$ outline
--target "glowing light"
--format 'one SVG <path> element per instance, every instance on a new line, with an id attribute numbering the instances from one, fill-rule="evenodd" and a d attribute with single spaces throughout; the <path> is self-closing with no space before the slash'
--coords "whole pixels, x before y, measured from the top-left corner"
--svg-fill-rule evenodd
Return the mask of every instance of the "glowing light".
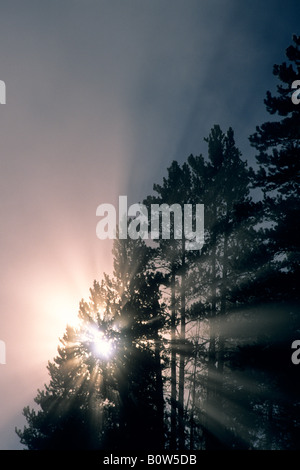
<path id="1" fill-rule="evenodd" d="M 112 355 L 113 350 L 111 342 L 106 338 L 99 335 L 98 336 L 94 342 L 93 347 L 94 353 L 99 357 L 107 359 Z"/>
<path id="2" fill-rule="evenodd" d="M 90 328 L 88 334 L 92 352 L 96 357 L 101 359 L 108 360 L 112 356 L 114 349 L 112 340 L 106 337 L 104 333 L 96 328 Z"/>

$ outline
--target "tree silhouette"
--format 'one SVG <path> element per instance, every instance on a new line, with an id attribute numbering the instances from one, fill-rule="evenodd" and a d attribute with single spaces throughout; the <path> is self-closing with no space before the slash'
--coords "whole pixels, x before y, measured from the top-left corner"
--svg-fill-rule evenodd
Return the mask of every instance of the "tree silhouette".
<path id="1" fill-rule="evenodd" d="M 228 345 L 232 343 L 227 326 L 230 322 L 230 314 L 237 308 L 236 303 L 232 296 L 232 291 L 246 274 L 242 260 L 245 256 L 248 249 L 248 244 L 251 207 L 249 195 L 249 171 L 245 162 L 241 160 L 241 154 L 235 144 L 233 131 L 230 127 L 225 135 L 216 124 L 206 140 L 208 144 L 208 158 L 190 156 L 188 160 L 192 168 L 193 186 L 195 195 L 197 188 L 202 188 L 201 200 L 205 205 L 205 246 L 197 262 L 197 268 L 194 278 L 194 284 L 201 295 L 201 299 L 194 306 L 194 317 L 198 314 L 208 322 L 209 332 L 207 351 L 207 381 L 206 400 L 203 409 L 205 416 L 203 420 L 206 445 L 207 450 L 232 446 L 229 429 L 233 427 L 233 421 L 230 417 L 231 411 L 226 412 L 226 386 L 225 367 L 228 354 Z"/>
<path id="2" fill-rule="evenodd" d="M 159 301 L 159 283 L 157 277 L 152 268 L 151 248 L 147 247 L 141 240 L 128 240 L 117 240 L 114 247 L 114 278 L 111 284 L 117 300 L 117 309 L 115 314 L 114 323 L 119 332 L 121 348 L 117 356 L 117 371 L 116 375 L 117 387 L 121 402 L 121 411 L 120 426 L 123 430 L 123 448 L 129 448 L 134 444 L 134 449 L 144 449 L 151 448 L 156 449 L 163 448 L 164 438 L 163 415 L 164 411 L 161 354 L 161 339 L 158 332 L 163 325 Z"/>
<path id="3" fill-rule="evenodd" d="M 120 450 L 124 449 L 157 450 L 164 448 L 164 407 L 160 328 L 163 324 L 160 313 L 159 294 L 157 276 L 150 270 L 151 250 L 142 242 L 130 240 L 116 240 L 114 248 L 114 275 L 111 279 L 106 275 L 101 283 L 95 281 L 91 289 L 89 302 L 81 301 L 79 311 L 80 325 L 75 331 L 69 327 L 62 341 L 63 347 L 58 348 L 59 355 L 47 366 L 51 379 L 49 385 L 45 385 L 45 391 L 39 391 L 35 401 L 42 410 L 36 411 L 26 407 L 23 411 L 29 425 L 22 430 L 16 430 L 22 442 L 30 449 L 104 449 Z"/>
<path id="4" fill-rule="evenodd" d="M 268 112 L 279 115 L 281 120 L 263 123 L 249 139 L 258 152 L 256 172 L 248 167 L 235 143 L 234 132 L 230 127 L 225 134 L 216 124 L 206 139 L 208 149 L 206 157 L 190 155 L 184 163 L 172 162 L 161 184 L 153 184 L 154 194 L 145 197 L 146 206 L 167 204 L 171 209 L 186 204 L 205 204 L 204 246 L 199 250 L 186 250 L 183 211 L 164 221 L 171 236 L 167 237 L 160 220 L 155 241 L 146 244 L 143 239 L 116 239 L 113 250 L 114 271 L 111 277 L 104 274 L 101 282 L 94 281 L 88 301 L 79 302 L 79 327 L 67 328 L 56 358 L 47 365 L 51 381 L 35 397 L 37 408 L 24 407 L 27 426 L 16 432 L 27 449 L 53 449 L 158 450 L 233 449 L 299 449 L 300 383 L 291 360 L 291 344 L 300 330 L 299 311 L 299 167 L 300 108 L 291 101 L 291 85 L 300 75 L 300 37 L 293 36 L 294 44 L 287 49 L 288 64 L 274 67 L 274 74 L 282 81 L 275 96 L 268 92 L 265 102 Z M 250 189 L 260 190 L 262 197 L 258 202 L 250 197 Z"/>
<path id="5" fill-rule="evenodd" d="M 294 80 L 300 76 L 300 37 L 293 36 L 294 44 L 287 49 L 286 54 L 291 64 L 274 65 L 274 74 L 283 83 L 277 87 L 278 96 L 272 96 L 271 92 L 267 92 L 265 102 L 268 112 L 273 115 L 277 113 L 282 119 L 278 121 L 267 122 L 258 127 L 255 134 L 249 137 L 251 143 L 259 152 L 256 158 L 260 168 L 256 174 L 256 184 L 262 191 L 264 195 L 264 219 L 273 223 L 265 232 L 271 254 L 276 268 L 282 270 L 281 282 L 284 282 L 284 289 L 280 289 L 280 297 L 284 294 L 286 298 L 292 298 L 299 299 L 298 285 L 299 275 L 299 198 L 300 194 L 299 181 L 300 164 L 299 159 L 300 137 L 300 109 L 291 101 L 291 86 Z"/>
<path id="6" fill-rule="evenodd" d="M 94 378 L 82 360 L 75 330 L 69 327 L 61 341 L 62 345 L 58 349 L 58 355 L 53 361 L 48 363 L 48 369 L 51 380 L 42 391 L 38 391 L 35 401 L 39 407 L 38 411 L 25 407 L 23 413 L 29 425 L 22 430 L 16 430 L 22 444 L 26 445 L 29 450 L 35 450 L 48 449 L 52 450 L 59 449 L 71 450 L 80 449 L 93 449 L 98 448 L 101 429 L 100 424 L 100 415 L 102 414 L 104 405 L 100 402 L 98 397 L 99 377 Z"/>
<path id="7" fill-rule="evenodd" d="M 280 65 L 275 65 L 273 73 L 282 82 L 277 87 L 277 96 L 273 96 L 269 90 L 264 103 L 269 113 L 280 117 L 279 121 L 267 122 L 258 127 L 250 139 L 251 144 L 258 150 L 257 160 L 259 168 L 255 176 L 255 183 L 263 193 L 263 221 L 266 225 L 264 232 L 264 243 L 268 251 L 268 265 L 261 277 L 257 276 L 256 283 L 260 283 L 259 292 L 260 309 L 262 313 L 273 308 L 278 319 L 281 319 L 281 330 L 266 338 L 265 343 L 272 352 L 272 362 L 277 365 L 273 368 L 266 366 L 268 385 L 278 390 L 276 394 L 267 397 L 264 404 L 267 411 L 266 425 L 270 436 L 268 446 L 282 446 L 286 448 L 297 448 L 299 440 L 299 421 L 294 419 L 299 413 L 299 398 L 300 384 L 299 379 L 286 352 L 289 348 L 300 325 L 299 310 L 299 283 L 300 279 L 299 260 L 299 201 L 300 197 L 299 178 L 300 166 L 299 161 L 300 139 L 300 109 L 291 101 L 292 84 L 300 75 L 300 37 L 293 35 L 293 44 L 287 48 L 286 53 L 289 63 L 284 62 Z M 257 362 L 262 360 L 257 355 Z"/>
<path id="8" fill-rule="evenodd" d="M 185 248 L 186 239 L 184 232 L 184 204 L 190 203 L 191 174 L 187 162 L 181 166 L 174 160 L 168 170 L 167 177 L 163 177 L 163 184 L 154 184 L 155 195 L 148 196 L 145 202 L 149 208 L 153 204 L 160 205 L 167 204 L 170 210 L 170 218 L 169 225 L 170 237 L 166 240 L 162 235 L 162 228 L 160 224 L 160 237 L 158 241 L 158 246 L 155 250 L 156 268 L 162 275 L 165 296 L 167 289 L 169 298 L 166 302 L 168 306 L 164 315 L 169 318 L 170 336 L 171 340 L 169 353 L 171 366 L 170 375 L 171 388 L 170 393 L 170 433 L 169 446 L 171 450 L 179 449 L 183 450 L 185 446 L 185 368 L 189 350 L 186 334 L 186 307 L 188 287 L 186 281 L 189 259 L 189 255 Z M 181 240 L 176 240 L 176 233 L 179 229 L 178 221 L 173 213 L 174 207 L 180 205 Z M 179 357 L 179 364 L 176 363 Z"/>

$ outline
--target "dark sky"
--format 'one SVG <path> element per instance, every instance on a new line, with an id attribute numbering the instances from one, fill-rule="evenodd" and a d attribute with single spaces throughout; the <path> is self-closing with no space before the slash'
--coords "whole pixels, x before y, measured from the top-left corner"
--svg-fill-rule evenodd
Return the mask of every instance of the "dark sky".
<path id="1" fill-rule="evenodd" d="M 127 194 L 130 202 L 138 202 L 152 190 L 153 183 L 159 183 L 173 159 L 184 162 L 188 154 L 206 153 L 205 138 L 214 124 L 219 124 L 225 132 L 231 125 L 244 158 L 253 164 L 255 154 L 248 141 L 256 126 L 268 119 L 263 102 L 267 89 L 275 90 L 276 82 L 272 74 L 273 65 L 285 60 L 285 50 L 291 43 L 293 33 L 299 34 L 300 0 L 26 0 L 0 0 L 0 79 L 5 81 L 7 89 L 7 105 L 0 105 L 0 209 L 1 219 L 0 242 L 1 281 L 0 288 L 0 339 L 6 343 L 7 363 L 0 366 L 0 449 L 12 449 L 21 447 L 13 428 L 23 426 L 22 408 L 30 403 L 47 378 L 46 363 L 55 356 L 58 343 L 67 323 L 76 317 L 80 298 L 87 299 L 92 282 L 111 270 L 110 246 L 96 238 L 96 208 L 101 202 L 116 203 L 118 195 Z"/>

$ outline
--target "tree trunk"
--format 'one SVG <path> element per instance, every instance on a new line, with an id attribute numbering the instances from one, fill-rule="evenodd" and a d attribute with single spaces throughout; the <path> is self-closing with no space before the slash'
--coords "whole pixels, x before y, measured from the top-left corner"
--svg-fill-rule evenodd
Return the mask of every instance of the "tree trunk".
<path id="1" fill-rule="evenodd" d="M 196 387 L 197 367 L 198 345 L 198 335 L 199 337 L 198 333 L 196 337 L 197 339 L 197 343 L 194 354 L 194 369 L 193 373 L 192 392 L 192 403 L 191 407 L 190 424 L 190 451 L 194 450 L 194 445 L 195 436 L 194 438 L 195 430 L 195 418 L 194 418 L 196 406 Z M 198 332 L 198 327 L 197 330 Z"/>
<path id="2" fill-rule="evenodd" d="M 160 342 L 158 334 L 155 343 L 155 352 L 156 374 L 156 390 L 157 420 L 157 429 L 158 437 L 157 435 L 158 448 L 164 449 L 164 405 L 163 386 L 162 371 L 161 367 L 160 354 Z"/>
<path id="3" fill-rule="evenodd" d="M 179 375 L 179 389 L 178 410 L 179 432 L 179 449 L 182 450 L 185 448 L 185 434 L 184 411 L 184 391 L 185 369 L 185 358 L 186 354 L 185 343 L 186 313 L 186 297 L 185 288 L 186 290 L 185 281 L 185 240 L 183 236 L 182 243 L 182 263 L 181 270 L 182 268 L 181 277 L 181 307 L 180 330 L 180 352 Z"/>
<path id="4" fill-rule="evenodd" d="M 170 446 L 171 450 L 176 450 L 177 419 L 177 405 L 176 386 L 177 382 L 176 377 L 176 319 L 175 296 L 175 274 L 172 270 L 171 277 L 171 429 Z"/>
<path id="5" fill-rule="evenodd" d="M 223 253 L 222 279 L 221 295 L 220 310 L 220 317 L 218 323 L 218 334 L 219 338 L 218 357 L 218 365 L 217 369 L 220 376 L 223 375 L 224 363 L 224 352 L 225 340 L 224 335 L 222 331 L 222 325 L 224 324 L 225 320 L 227 306 L 226 303 L 227 283 L 228 267 L 228 235 L 227 220 L 226 222 L 226 227 L 224 236 Z M 220 387 L 222 386 L 222 381 L 220 381 Z M 221 389 L 219 388 L 219 394 L 221 393 Z"/>
<path id="6" fill-rule="evenodd" d="M 216 299 L 217 293 L 216 284 L 217 280 L 216 275 L 216 236 L 214 230 L 215 230 L 212 223 L 212 258 L 211 296 L 211 307 L 209 323 L 210 332 L 208 358 L 207 390 L 206 407 L 205 434 L 206 450 L 215 449 L 215 435 L 214 437 L 215 421 L 213 415 L 216 405 L 216 318 L 217 310 L 216 306 L 217 304 Z M 213 221 L 216 221 L 216 213 L 214 213 Z"/>

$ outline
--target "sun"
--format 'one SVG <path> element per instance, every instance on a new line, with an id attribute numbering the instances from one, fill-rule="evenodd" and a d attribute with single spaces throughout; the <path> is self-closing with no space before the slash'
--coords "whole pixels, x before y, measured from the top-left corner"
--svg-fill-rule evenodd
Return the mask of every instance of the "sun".
<path id="1" fill-rule="evenodd" d="M 108 360 L 112 355 L 113 353 L 113 346 L 111 340 L 105 337 L 103 333 L 102 332 L 98 332 L 98 333 L 95 337 L 92 346 L 93 352 L 95 356 L 104 359 Z"/>
<path id="2" fill-rule="evenodd" d="M 94 326 L 93 326 L 88 328 L 84 335 L 84 342 L 88 342 L 90 351 L 96 358 L 104 360 L 109 360 L 112 356 L 114 352 L 113 341 L 109 338 L 107 338 L 103 332 Z"/>

